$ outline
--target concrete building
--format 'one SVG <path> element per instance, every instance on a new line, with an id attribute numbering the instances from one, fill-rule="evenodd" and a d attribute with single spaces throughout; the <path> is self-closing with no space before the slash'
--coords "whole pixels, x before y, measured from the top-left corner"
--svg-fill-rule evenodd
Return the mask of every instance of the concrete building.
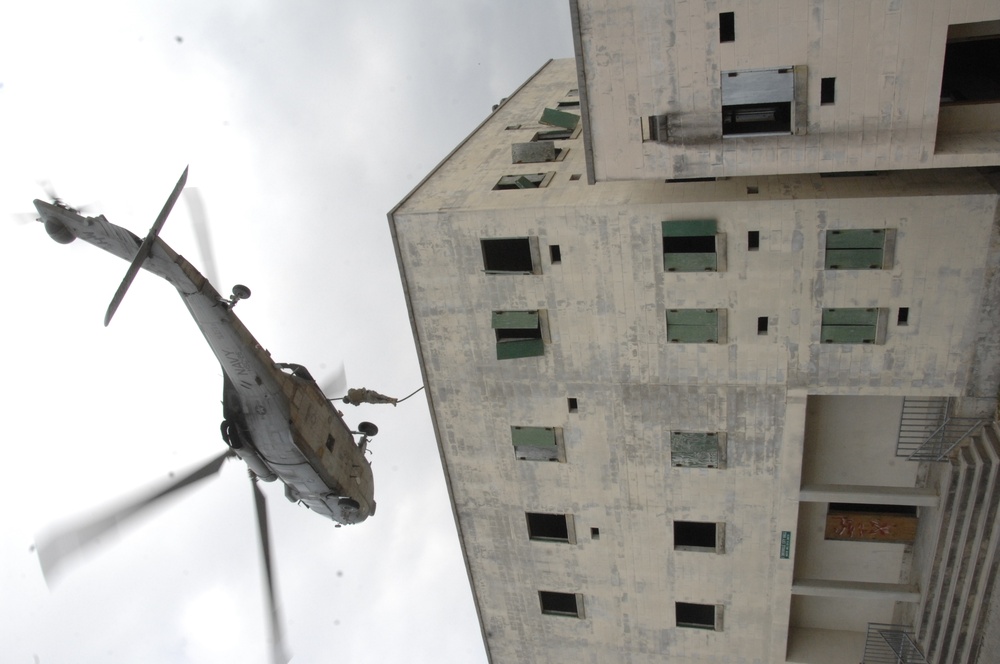
<path id="1" fill-rule="evenodd" d="M 389 215 L 427 393 L 486 647 L 492 662 L 787 662 L 821 664 L 891 661 L 868 647 L 901 652 L 905 662 L 993 662 L 981 644 L 995 575 L 1000 437 L 992 421 L 1000 378 L 1000 116 L 997 78 L 956 86 L 988 96 L 968 106 L 942 104 L 938 95 L 949 42 L 971 36 L 986 53 L 1000 42 L 1000 4 L 958 2 L 802 3 L 572 2 L 577 59 L 550 61 L 507 99 Z M 749 82 L 735 92 L 726 81 L 735 70 Z M 787 99 L 761 100 L 757 86 Z"/>

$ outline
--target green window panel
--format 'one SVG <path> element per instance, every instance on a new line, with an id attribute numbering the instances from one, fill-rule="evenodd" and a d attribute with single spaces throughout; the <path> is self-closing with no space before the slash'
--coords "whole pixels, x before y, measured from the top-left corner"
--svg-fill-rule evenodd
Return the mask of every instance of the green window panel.
<path id="1" fill-rule="evenodd" d="M 539 325 L 538 311 L 494 311 L 492 314 L 492 328 L 497 329 L 537 329 Z"/>
<path id="2" fill-rule="evenodd" d="M 822 324 L 821 339 L 823 343 L 876 343 L 879 312 L 878 308 L 838 308 L 836 309 L 824 309 L 822 313 Z"/>
<path id="3" fill-rule="evenodd" d="M 720 438 L 719 433 L 699 432 L 679 432 L 675 431 L 670 433 L 671 462 L 673 466 L 688 467 L 715 468 L 721 467 Z"/>
<path id="4" fill-rule="evenodd" d="M 847 229 L 826 231 L 826 246 L 825 269 L 883 269 L 885 265 L 885 248 L 887 233 L 885 229 Z"/>
<path id="5" fill-rule="evenodd" d="M 571 131 L 575 129 L 580 120 L 580 116 L 567 112 L 549 108 L 545 108 L 539 122 L 552 126 L 560 127 Z"/>
<path id="6" fill-rule="evenodd" d="M 663 261 L 665 270 L 675 272 L 690 272 L 717 271 L 718 262 L 716 253 L 664 253 Z"/>
<path id="7" fill-rule="evenodd" d="M 718 271 L 719 265 L 716 235 L 717 225 L 715 220 L 662 221 L 663 251 L 664 271 L 687 272 Z"/>
<path id="8" fill-rule="evenodd" d="M 662 235 L 665 237 L 683 237 L 716 235 L 717 229 L 717 222 L 714 220 L 679 220 L 675 221 L 662 221 Z"/>
<path id="9" fill-rule="evenodd" d="M 497 360 L 524 358 L 544 355 L 544 342 L 540 339 L 509 339 L 497 341 L 496 352 Z"/>
<path id="10" fill-rule="evenodd" d="M 718 309 L 669 309 L 666 314 L 668 339 L 672 343 L 717 343 L 719 338 L 718 327 Z"/>
<path id="11" fill-rule="evenodd" d="M 511 426 L 511 437 L 516 458 L 523 460 L 556 461 L 560 460 L 560 451 L 555 427 L 539 427 Z"/>
<path id="12" fill-rule="evenodd" d="M 540 356 L 544 354 L 544 343 L 542 338 L 538 311 L 493 311 L 492 316 L 492 326 L 495 331 L 497 342 L 496 352 L 498 360 Z"/>

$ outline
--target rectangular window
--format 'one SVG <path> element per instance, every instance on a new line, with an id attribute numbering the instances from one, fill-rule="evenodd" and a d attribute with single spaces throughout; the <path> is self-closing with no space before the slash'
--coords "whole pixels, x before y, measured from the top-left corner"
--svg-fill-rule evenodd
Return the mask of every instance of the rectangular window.
<path id="1" fill-rule="evenodd" d="M 648 116 L 641 124 L 642 136 L 643 141 L 650 141 L 662 143 L 668 142 L 669 135 L 668 116 L 664 114 Z"/>
<path id="2" fill-rule="evenodd" d="M 952 35 L 956 32 L 956 26 L 949 26 L 949 40 L 946 45 L 940 98 L 941 104 L 1000 102 L 1000 36 L 993 34 L 980 34 L 985 31 L 996 31 L 1000 26 L 1000 22 L 993 21 L 977 24 L 965 24 L 962 29 L 970 36 L 952 39 Z"/>
<path id="3" fill-rule="evenodd" d="M 538 591 L 541 610 L 542 614 L 567 616 L 580 618 L 584 617 L 583 608 L 583 599 L 581 594 L 547 591 Z"/>
<path id="4" fill-rule="evenodd" d="M 560 129 L 537 132 L 531 140 L 534 141 L 544 141 L 565 140 L 574 138 L 575 134 L 575 130 Z"/>
<path id="5" fill-rule="evenodd" d="M 561 264 L 561 250 L 559 245 L 550 245 L 550 260 L 552 264 Z"/>
<path id="6" fill-rule="evenodd" d="M 825 269 L 888 269 L 892 267 L 892 257 L 895 241 L 895 229 L 842 229 L 826 231 Z"/>
<path id="7" fill-rule="evenodd" d="M 755 251 L 759 250 L 760 244 L 760 235 L 759 231 L 748 231 L 748 251 Z"/>
<path id="8" fill-rule="evenodd" d="M 481 245 L 484 263 L 484 268 L 487 273 L 514 274 L 541 274 L 537 238 L 533 237 L 499 238 L 487 238 L 481 239 Z"/>
<path id="9" fill-rule="evenodd" d="M 827 77 L 821 79 L 821 105 L 825 105 L 834 104 L 835 100 L 835 84 L 836 80 L 835 77 Z"/>
<path id="10" fill-rule="evenodd" d="M 723 136 L 758 134 L 792 134 L 793 105 L 795 101 L 794 68 L 787 68 L 722 72 L 721 84 L 722 92 L 722 120 Z"/>
<path id="11" fill-rule="evenodd" d="M 724 234 L 717 234 L 717 225 L 715 220 L 681 220 L 677 221 L 663 221 L 661 225 L 664 269 L 671 272 L 724 271 Z"/>
<path id="12" fill-rule="evenodd" d="M 537 189 L 547 186 L 551 180 L 555 172 L 551 173 L 543 173 L 512 175 L 507 175 L 502 177 L 492 189 L 495 190 Z"/>
<path id="13" fill-rule="evenodd" d="M 599 528 L 595 527 L 591 527 L 591 536 L 592 540 L 599 540 L 600 538 L 600 532 Z"/>
<path id="14" fill-rule="evenodd" d="M 833 308 L 822 310 L 821 343 L 879 344 L 884 343 L 884 319 L 883 310 L 876 308 Z"/>
<path id="15" fill-rule="evenodd" d="M 762 336 L 768 334 L 768 317 L 764 316 L 765 317 L 758 317 L 757 322 L 757 334 Z"/>
<path id="16" fill-rule="evenodd" d="M 496 354 L 498 360 L 537 356 L 544 355 L 544 346 L 539 311 L 493 311 L 492 316 L 492 324 L 496 337 Z"/>
<path id="17" fill-rule="evenodd" d="M 908 325 L 909 309 L 908 307 L 901 307 L 898 309 L 897 320 L 897 325 L 904 326 Z"/>
<path id="18" fill-rule="evenodd" d="M 720 468 L 725 467 L 726 451 L 726 434 L 722 432 L 696 432 L 670 431 L 671 465 L 677 467 Z"/>
<path id="19" fill-rule="evenodd" d="M 720 34 L 720 42 L 724 43 L 735 41 L 735 27 L 734 12 L 722 12 L 719 14 Z"/>
<path id="20" fill-rule="evenodd" d="M 576 540 L 574 524 L 572 515 L 562 514 L 534 513 L 525 513 L 529 539 L 538 541 L 561 542 L 575 544 Z"/>
<path id="21" fill-rule="evenodd" d="M 511 435 L 515 458 L 520 460 L 565 462 L 565 453 L 561 428 L 549 427 L 511 426 Z"/>
<path id="22" fill-rule="evenodd" d="M 720 323 L 721 318 L 717 309 L 671 309 L 666 312 L 667 336 L 670 343 L 722 343 L 723 336 Z"/>
<path id="23" fill-rule="evenodd" d="M 724 523 L 685 521 L 674 521 L 673 525 L 674 535 L 674 550 L 685 551 L 723 553 Z"/>
<path id="24" fill-rule="evenodd" d="M 578 398 L 568 398 L 567 402 L 568 404 L 568 410 L 570 413 L 574 413 L 578 412 Z"/>
<path id="25" fill-rule="evenodd" d="M 721 631 L 721 606 L 716 605 L 676 602 L 676 623 L 678 627 L 685 627 Z"/>
<path id="26" fill-rule="evenodd" d="M 869 541 L 901 543 L 914 543 L 918 524 L 917 510 L 915 506 L 831 503 L 828 510 L 824 535 L 825 540 Z"/>

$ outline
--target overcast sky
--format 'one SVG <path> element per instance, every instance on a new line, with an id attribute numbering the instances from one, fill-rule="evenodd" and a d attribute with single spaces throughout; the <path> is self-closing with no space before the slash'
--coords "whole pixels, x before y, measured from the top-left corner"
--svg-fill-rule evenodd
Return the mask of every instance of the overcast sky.
<path id="1" fill-rule="evenodd" d="M 267 658 L 261 581 L 250 491 L 243 464 L 229 461 L 220 476 L 181 496 L 114 545 L 84 557 L 48 589 L 30 547 L 37 532 L 202 461 L 223 449 L 219 434 L 222 372 L 175 291 L 148 273 L 140 274 L 109 328 L 102 328 L 103 313 L 127 265 L 87 244 L 55 245 L 36 222 L 16 222 L 49 181 L 60 197 L 144 236 L 185 165 L 207 208 L 222 292 L 241 281 L 254 292 L 236 311 L 276 360 L 304 363 L 321 382 L 343 360 L 350 384 L 402 397 L 420 386 L 420 377 L 385 214 L 506 96 L 549 59 L 573 56 L 567 3 L 563 0 L 391 2 L 199 1 L 184 2 L 7 2 L 0 11 L 0 272 L 4 286 L 3 478 L 0 484 L 0 661 L 21 663 L 264 662 Z M 363 524 L 341 528 L 285 500 L 279 486 L 267 485 L 278 585 L 293 662 L 485 662 L 485 656 L 425 402 L 420 395 L 398 407 L 366 406 L 344 412 L 349 424 L 373 420 L 382 430 L 371 446 L 378 513 Z M 179 203 L 160 236 L 197 265 L 201 264 L 186 209 Z"/>

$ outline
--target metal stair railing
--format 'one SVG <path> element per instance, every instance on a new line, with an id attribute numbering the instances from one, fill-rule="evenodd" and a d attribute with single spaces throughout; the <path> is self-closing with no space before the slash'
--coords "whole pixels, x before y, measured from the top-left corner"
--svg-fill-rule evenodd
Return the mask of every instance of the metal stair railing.
<path id="1" fill-rule="evenodd" d="M 913 461 L 943 461 L 954 448 L 971 435 L 977 432 L 986 420 L 979 418 L 950 416 L 951 400 L 944 398 L 913 398 L 905 397 L 904 401 L 897 441 L 896 456 L 906 457 Z"/>
<path id="2" fill-rule="evenodd" d="M 869 623 L 867 631 L 866 640 L 862 664 L 929 664 L 913 639 L 913 634 L 908 626 L 876 623 Z"/>

